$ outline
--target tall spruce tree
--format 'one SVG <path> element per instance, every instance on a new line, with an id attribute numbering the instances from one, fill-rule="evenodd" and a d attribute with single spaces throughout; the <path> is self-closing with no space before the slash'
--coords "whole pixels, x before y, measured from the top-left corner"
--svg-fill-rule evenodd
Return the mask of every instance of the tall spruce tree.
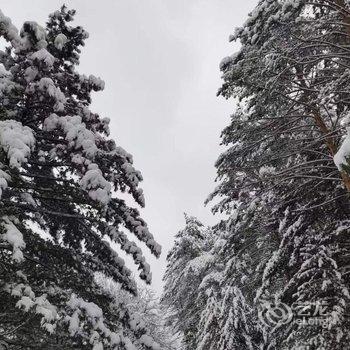
<path id="1" fill-rule="evenodd" d="M 208 331 L 196 332 L 192 344 L 192 350 L 202 346 L 208 349 L 305 349 L 312 350 L 349 348 L 349 242 L 350 138 L 346 130 L 349 126 L 349 83 L 350 5 L 348 1 L 338 0 L 291 1 L 287 0 L 261 0 L 242 27 L 237 29 L 231 40 L 240 42 L 241 49 L 221 62 L 224 83 L 218 93 L 226 98 L 236 98 L 237 104 L 229 126 L 223 131 L 222 139 L 227 151 L 220 156 L 216 164 L 220 183 L 209 199 L 219 195 L 221 200 L 212 210 L 229 213 L 229 218 L 216 237 L 219 247 L 209 250 L 213 263 L 202 272 L 198 285 L 198 295 L 207 295 L 195 311 L 200 323 Z M 266 300 L 284 304 L 295 313 L 292 322 L 276 322 L 272 327 L 258 318 Z M 323 308 L 321 317 L 326 317 L 325 323 L 298 323 L 298 307 L 312 308 L 320 303 Z M 187 314 L 191 304 L 177 306 Z M 176 259 L 168 260 L 174 267 L 177 263 Z M 177 279 L 182 272 L 174 270 Z"/>
<path id="2" fill-rule="evenodd" d="M 128 206 L 117 193 L 127 191 L 138 205 L 144 206 L 144 197 L 138 183 L 143 179 L 140 172 L 134 169 L 132 156 L 109 138 L 108 119 L 90 111 L 91 92 L 104 90 L 104 82 L 98 78 L 79 74 L 75 69 L 79 63 L 80 51 L 88 34 L 83 28 L 71 25 L 75 12 L 64 7 L 51 14 L 45 28 L 34 22 L 25 22 L 19 34 L 10 20 L 0 12 L 0 36 L 8 41 L 8 47 L 0 53 L 0 293 L 0 341 L 12 349 L 74 349 L 157 349 L 158 345 L 147 335 L 147 330 L 141 323 L 133 322 L 127 309 L 119 308 L 96 281 L 96 272 L 112 279 L 128 292 L 137 294 L 136 283 L 129 269 L 113 247 L 114 244 L 133 258 L 140 271 L 140 278 L 151 283 L 151 272 L 139 246 L 131 240 L 133 236 L 146 245 L 155 256 L 159 256 L 160 248 L 136 209 Z"/>
<path id="3" fill-rule="evenodd" d="M 341 164 L 346 156 L 345 152 L 337 153 L 342 136 L 348 124 L 349 57 L 347 53 L 349 42 L 349 3 L 342 1 L 259 1 L 259 3 L 243 27 L 237 30 L 231 40 L 239 40 L 242 46 L 238 53 L 222 61 L 224 85 L 218 92 L 226 98 L 235 97 L 239 100 L 239 107 L 233 115 L 231 125 L 223 132 L 223 141 L 230 148 L 217 162 L 219 177 L 223 180 L 215 193 L 225 196 L 219 207 L 223 210 L 230 209 L 237 199 L 253 197 L 264 210 L 256 215 L 257 228 L 261 233 L 276 237 L 277 248 L 265 265 L 261 286 L 254 301 L 272 296 L 292 307 L 298 302 L 311 303 L 321 300 L 326 300 L 333 323 L 323 329 L 294 324 L 290 327 L 282 327 L 270 334 L 265 334 L 266 346 L 272 349 L 296 349 L 301 346 L 311 349 L 347 348 L 349 324 L 346 315 L 349 282 L 347 271 L 349 264 L 348 258 L 349 204 L 349 173 Z M 334 290 L 329 288 L 329 283 L 333 285 Z"/>

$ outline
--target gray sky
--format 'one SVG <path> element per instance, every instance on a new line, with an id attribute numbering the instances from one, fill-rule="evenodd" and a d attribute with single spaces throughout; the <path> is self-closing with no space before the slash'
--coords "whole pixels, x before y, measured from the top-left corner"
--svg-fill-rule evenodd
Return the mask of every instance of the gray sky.
<path id="1" fill-rule="evenodd" d="M 92 109 L 102 116 L 111 118 L 111 131 L 118 144 L 134 155 L 135 166 L 142 172 L 145 180 L 142 185 L 145 192 L 146 206 L 142 213 L 154 235 L 163 248 L 161 260 L 149 259 L 153 273 L 153 288 L 159 292 L 167 251 L 172 247 L 174 234 L 184 226 L 183 212 L 196 216 L 206 224 L 212 224 L 218 221 L 202 203 L 214 187 L 215 172 L 214 163 L 220 153 L 220 132 L 229 122 L 229 117 L 233 109 L 233 102 L 216 97 L 216 92 L 220 85 L 219 63 L 223 57 L 232 54 L 237 47 L 228 42 L 228 36 L 233 33 L 235 27 L 242 24 L 258 0 L 67 0 L 66 5 L 77 10 L 76 22 L 84 27 L 91 34 L 82 53 L 80 73 L 99 75 L 106 83 L 105 90 L 95 95 Z M 43 25 L 48 15 L 62 5 L 64 1 L 48 0 L 1 0 L 1 9 L 19 29 L 24 20 L 33 20 Z"/>

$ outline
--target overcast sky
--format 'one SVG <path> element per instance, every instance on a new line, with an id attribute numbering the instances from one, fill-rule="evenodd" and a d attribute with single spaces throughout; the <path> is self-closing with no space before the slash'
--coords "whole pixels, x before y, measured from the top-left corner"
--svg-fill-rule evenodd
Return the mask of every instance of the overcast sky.
<path id="1" fill-rule="evenodd" d="M 157 240 L 164 247 L 161 260 L 150 259 L 153 272 L 153 288 L 159 292 L 167 252 L 173 243 L 173 237 L 184 225 L 183 212 L 196 216 L 206 224 L 212 224 L 218 221 L 202 203 L 215 186 L 215 161 L 222 150 L 219 146 L 221 130 L 229 123 L 229 117 L 233 109 L 234 102 L 215 97 L 220 84 L 220 73 L 218 67 L 222 58 L 233 53 L 237 47 L 228 41 L 229 35 L 233 33 L 235 27 L 242 24 L 258 0 L 67 0 L 66 5 L 77 10 L 76 22 L 84 27 L 91 34 L 82 53 L 80 72 L 99 76 L 107 83 L 104 91 L 94 95 L 93 110 L 111 119 L 111 131 L 118 144 L 134 155 L 135 167 L 143 172 L 144 180 L 142 186 L 145 192 L 146 208 L 142 212 Z M 48 15 L 64 3 L 54 0 L 1 0 L 1 9 L 19 29 L 25 20 L 33 20 L 43 25 Z"/>

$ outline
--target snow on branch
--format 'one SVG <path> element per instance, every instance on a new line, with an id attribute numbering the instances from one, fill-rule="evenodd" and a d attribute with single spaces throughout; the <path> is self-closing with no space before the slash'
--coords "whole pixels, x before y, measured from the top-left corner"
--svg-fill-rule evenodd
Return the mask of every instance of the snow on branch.
<path id="1" fill-rule="evenodd" d="M 10 167 L 15 168 L 20 168 L 21 164 L 27 161 L 35 144 L 35 138 L 32 130 L 28 127 L 23 125 L 19 122 L 12 120 L 5 120 L 0 122 L 0 146 L 5 152 L 9 161 Z"/>
<path id="2" fill-rule="evenodd" d="M 0 240 L 9 243 L 11 247 L 12 245 L 13 250 L 12 259 L 17 262 L 19 262 L 23 261 L 24 257 L 22 251 L 26 246 L 22 234 L 11 220 L 7 217 L 2 217 L 2 221 L 1 225 L 4 231 L 4 233 L 0 235 Z"/>
<path id="3" fill-rule="evenodd" d="M 344 165 L 348 165 L 348 163 L 347 159 L 350 155 L 350 128 L 347 128 L 347 134 L 343 140 L 341 145 L 337 152 L 334 156 L 334 162 L 339 170 L 342 171 L 342 166 Z"/>

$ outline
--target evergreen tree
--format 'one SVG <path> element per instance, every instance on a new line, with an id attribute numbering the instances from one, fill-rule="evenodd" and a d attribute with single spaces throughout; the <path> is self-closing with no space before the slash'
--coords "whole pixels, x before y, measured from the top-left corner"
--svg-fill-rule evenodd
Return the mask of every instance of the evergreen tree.
<path id="1" fill-rule="evenodd" d="M 261 283 L 255 301 L 270 297 L 276 298 L 290 306 L 298 302 L 309 303 L 325 300 L 335 321 L 330 328 L 315 328 L 281 327 L 265 334 L 268 348 L 289 349 L 303 345 L 310 349 L 346 348 L 348 343 L 348 324 L 345 320 L 349 284 L 347 270 L 349 265 L 348 254 L 349 207 L 348 203 L 349 175 L 345 165 L 348 152 L 346 145 L 338 148 L 348 122 L 348 101 L 349 81 L 348 77 L 349 5 L 343 1 L 267 1 L 260 1 L 243 27 L 237 30 L 231 40 L 239 40 L 242 46 L 239 52 L 223 60 L 221 65 L 224 83 L 219 93 L 227 98 L 235 97 L 240 101 L 229 126 L 223 131 L 223 143 L 230 147 L 217 161 L 218 172 L 221 183 L 214 193 L 225 197 L 215 209 L 231 212 L 238 201 L 245 203 L 243 209 L 249 207 L 249 200 L 262 209 L 253 216 L 255 234 L 266 235 L 277 249 L 272 253 L 267 240 L 263 247 L 270 256 L 260 277 Z M 330 280 L 335 289 L 319 287 Z M 314 267 L 317 261 L 321 262 L 319 268 Z M 259 281 L 259 271 L 254 280 Z M 246 253 L 251 256 L 252 251 L 248 249 Z M 257 256 L 266 256 L 262 251 Z M 310 252 L 318 257 L 316 261 Z M 291 340 L 287 345 L 285 339 Z"/>
<path id="2" fill-rule="evenodd" d="M 186 223 L 186 227 L 176 235 L 174 247 L 170 251 L 167 257 L 167 268 L 164 277 L 165 284 L 162 298 L 162 302 L 169 311 L 169 323 L 173 324 L 176 328 L 183 335 L 184 349 L 195 349 L 197 342 L 197 332 L 200 330 L 198 326 L 202 311 L 206 303 L 206 298 L 201 298 L 203 294 L 199 293 L 199 289 L 208 269 L 214 264 L 214 258 L 210 253 L 212 233 L 210 229 L 204 227 L 196 218 L 185 215 Z"/>
<path id="3" fill-rule="evenodd" d="M 254 314 L 252 309 L 248 304 L 240 289 L 235 286 L 223 286 L 223 298 L 220 306 L 221 310 L 218 328 L 219 334 L 219 340 L 217 348 L 221 350 L 228 349 L 258 349 L 257 336 L 254 334 L 256 325 L 254 325 Z"/>
<path id="4" fill-rule="evenodd" d="M 209 199 L 219 195 L 222 199 L 212 210 L 227 212 L 230 217 L 217 236 L 220 248 L 210 250 L 213 262 L 203 270 L 197 290 L 200 296 L 195 315 L 201 315 L 199 328 L 192 343 L 192 348 L 255 349 L 347 349 L 349 341 L 348 302 L 349 276 L 348 272 L 349 260 L 349 171 L 350 139 L 348 135 L 344 138 L 349 122 L 349 57 L 347 53 L 350 39 L 350 9 L 348 3 L 342 0 L 294 1 L 261 0 L 243 27 L 238 29 L 231 39 L 242 43 L 239 52 L 223 60 L 221 66 L 224 82 L 219 94 L 227 98 L 235 97 L 238 102 L 230 124 L 223 132 L 223 144 L 229 148 L 216 162 L 220 184 Z M 327 324 L 301 324 L 298 316 L 290 323 L 276 323 L 274 328 L 261 323 L 258 317 L 258 311 L 268 299 L 284 304 L 295 312 L 299 307 L 322 305 Z M 179 304 L 178 309 L 188 312 L 193 306 Z M 177 260 L 171 260 L 171 265 L 176 266 Z M 180 271 L 175 271 L 176 278 L 181 275 Z"/>
<path id="5" fill-rule="evenodd" d="M 316 232 L 313 237 L 317 242 L 317 249 L 315 249 L 316 243 L 305 242 L 299 252 L 303 257 L 303 263 L 297 274 L 288 283 L 293 285 L 295 304 L 300 309 L 307 307 L 304 313 L 304 318 L 300 315 L 296 315 L 298 322 L 294 323 L 289 331 L 290 335 L 287 340 L 282 340 L 286 349 L 298 349 L 301 345 L 311 349 L 334 349 L 339 348 L 340 344 L 344 348 L 349 340 L 348 335 L 343 333 L 349 328 L 349 323 L 346 314 L 349 302 L 349 295 L 348 290 L 345 286 L 341 275 L 338 271 L 336 263 L 332 257 L 332 252 L 328 247 L 327 240 L 323 240 Z M 307 323 L 313 315 L 315 318 L 315 322 Z M 290 286 L 286 286 L 285 289 L 290 291 Z"/>
<path id="6" fill-rule="evenodd" d="M 223 349 L 347 349 L 349 341 L 349 323 L 347 316 L 349 309 L 349 209 L 350 173 L 349 169 L 350 139 L 345 130 L 349 127 L 349 76 L 350 4 L 342 0 L 289 1 L 261 0 L 242 27 L 230 38 L 241 43 L 241 50 L 221 62 L 224 83 L 218 93 L 226 98 L 235 98 L 238 102 L 230 124 L 222 133 L 223 144 L 229 148 L 219 158 L 216 164 L 220 183 L 208 200 L 220 195 L 221 200 L 212 210 L 228 213 L 229 218 L 217 231 L 210 249 L 199 249 L 192 255 L 177 254 L 178 241 L 169 257 L 165 295 L 173 288 L 175 315 L 182 320 L 194 315 L 200 325 L 187 341 L 188 348 Z M 266 300 L 282 303 L 295 312 L 300 308 L 322 305 L 326 324 L 303 324 L 297 315 L 292 322 L 278 323 L 273 328 L 259 320 L 259 310 Z M 190 287 L 185 273 L 194 259 L 205 258 L 209 253 L 212 263 L 202 265 L 201 274 Z M 192 296 L 198 293 L 196 304 L 187 301 L 181 304 L 185 294 Z"/>
<path id="7" fill-rule="evenodd" d="M 258 288 L 261 284 L 261 278 L 264 267 L 268 259 L 275 244 L 273 236 L 263 231 L 264 227 L 261 227 L 262 231 L 257 231 L 257 218 L 260 211 L 259 207 L 251 203 L 249 207 L 245 207 L 237 203 L 234 213 L 227 222 L 224 230 L 220 231 L 223 242 L 220 250 L 216 255 L 216 260 L 222 264 L 225 268 L 222 273 L 222 279 L 220 284 L 221 296 L 220 304 L 221 310 L 220 322 L 219 326 L 220 330 L 220 334 L 219 349 L 260 349 L 263 343 L 263 336 L 261 327 L 258 321 L 258 305 L 255 304 L 255 294 Z"/>
<path id="8" fill-rule="evenodd" d="M 120 285 L 115 283 L 113 280 L 108 280 L 102 275 L 97 279 L 105 291 L 114 299 L 113 303 L 117 304 L 118 309 L 125 310 L 130 313 L 131 323 L 133 326 L 138 325 L 138 326 L 142 325 L 147 331 L 149 336 L 158 344 L 162 350 L 179 350 L 181 346 L 181 338 L 180 334 L 176 333 L 171 325 L 167 325 L 167 313 L 163 306 L 160 304 L 159 299 L 153 291 L 148 288 L 140 287 L 139 288 L 137 297 L 121 289 Z M 134 336 L 130 331 L 130 337 Z"/>
<path id="9" fill-rule="evenodd" d="M 213 350 L 217 349 L 217 345 L 219 333 L 220 332 L 219 325 L 220 308 L 219 307 L 218 296 L 214 289 L 211 288 L 207 290 L 207 301 L 203 310 L 201 316 L 196 337 L 198 343 L 195 349 L 202 350 Z"/>
<path id="10" fill-rule="evenodd" d="M 144 206 L 144 197 L 138 183 L 143 179 L 140 172 L 134 169 L 132 156 L 109 138 L 108 119 L 90 111 L 91 92 L 104 90 L 104 82 L 98 78 L 79 74 L 76 70 L 81 49 L 88 34 L 83 28 L 71 26 L 75 12 L 64 7 L 51 14 L 45 29 L 34 22 L 25 22 L 20 33 L 0 11 L 0 34 L 10 45 L 0 53 L 0 283 L 0 340 L 15 348 L 30 349 L 78 348 L 109 349 L 158 348 L 141 325 L 132 327 L 131 315 L 127 310 L 111 305 L 112 299 L 96 281 L 96 272 L 112 279 L 126 291 L 137 294 L 136 282 L 113 246 L 117 246 L 127 254 L 132 256 L 140 271 L 140 278 L 151 283 L 151 272 L 139 246 L 131 240 L 132 235 L 146 245 L 155 256 L 159 256 L 160 248 L 136 209 L 128 206 L 117 193 L 128 192 L 139 206 Z"/>

